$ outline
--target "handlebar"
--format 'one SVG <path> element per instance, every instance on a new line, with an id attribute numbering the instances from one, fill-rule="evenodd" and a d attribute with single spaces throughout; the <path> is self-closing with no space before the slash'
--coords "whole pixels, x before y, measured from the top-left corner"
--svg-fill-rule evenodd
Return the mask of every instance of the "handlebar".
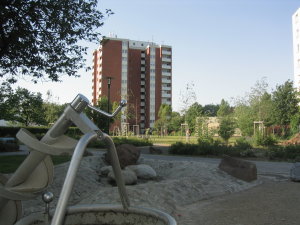
<path id="1" fill-rule="evenodd" d="M 110 118 L 114 117 L 115 116 L 120 112 L 122 108 L 126 106 L 127 103 L 126 100 L 121 100 L 119 105 L 117 109 L 111 114 L 100 109 L 91 105 L 86 97 L 81 94 L 78 94 L 74 100 L 72 101 L 71 106 L 75 111 L 79 112 L 79 113 L 83 111 L 85 107 L 87 107 L 101 114 Z"/>
<path id="2" fill-rule="evenodd" d="M 87 104 L 87 107 L 99 113 L 100 113 L 105 116 L 111 118 L 115 116 L 120 112 L 122 108 L 126 106 L 127 103 L 126 100 L 121 100 L 119 105 L 115 111 L 111 114 L 104 111 L 100 109 L 89 104 L 88 106 Z"/>

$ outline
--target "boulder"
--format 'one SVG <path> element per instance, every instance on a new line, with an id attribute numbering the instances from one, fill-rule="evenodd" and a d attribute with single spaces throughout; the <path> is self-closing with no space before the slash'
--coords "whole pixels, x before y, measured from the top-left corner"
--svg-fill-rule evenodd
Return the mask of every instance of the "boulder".
<path id="1" fill-rule="evenodd" d="M 153 146 L 150 146 L 149 149 L 150 154 L 162 154 L 162 150 L 158 148 L 154 148 Z"/>
<path id="2" fill-rule="evenodd" d="M 137 183 L 137 177 L 135 173 L 131 170 L 123 170 L 121 171 L 124 181 L 125 185 L 132 185 Z M 116 182 L 115 180 L 115 176 L 113 172 L 114 171 L 112 171 L 108 173 L 108 180 L 111 182 Z"/>
<path id="3" fill-rule="evenodd" d="M 149 165 L 143 164 L 139 164 L 141 165 L 134 165 L 128 166 L 125 168 L 134 171 L 137 177 L 141 179 L 148 180 L 153 179 L 157 177 L 156 171 L 151 167 Z"/>
<path id="4" fill-rule="evenodd" d="M 137 162 L 140 156 L 140 150 L 134 146 L 129 144 L 123 144 L 121 145 L 120 145 L 116 148 L 120 164 L 120 165 L 122 169 L 129 165 L 135 165 Z M 110 166 L 111 164 L 110 154 L 105 153 L 104 159 Z"/>
<path id="5" fill-rule="evenodd" d="M 290 177 L 292 181 L 294 181 L 299 182 L 300 180 L 300 162 L 295 162 L 297 163 L 294 163 L 290 171 Z"/>
<path id="6" fill-rule="evenodd" d="M 100 174 L 99 175 L 103 176 L 107 176 L 112 170 L 113 172 L 112 166 L 105 166 L 100 169 Z"/>
<path id="7" fill-rule="evenodd" d="M 235 158 L 225 155 L 221 161 L 219 165 L 219 168 L 224 171 L 230 175 L 242 180 L 249 182 L 250 182 L 257 179 L 257 169 L 255 164 L 251 162 Z"/>

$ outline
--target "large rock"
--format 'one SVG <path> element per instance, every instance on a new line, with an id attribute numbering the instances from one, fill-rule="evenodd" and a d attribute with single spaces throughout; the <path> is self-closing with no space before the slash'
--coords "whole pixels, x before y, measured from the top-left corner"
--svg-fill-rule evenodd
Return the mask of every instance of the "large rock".
<path id="1" fill-rule="evenodd" d="M 139 164 L 141 165 L 135 165 L 127 166 L 126 169 L 129 169 L 135 172 L 135 173 L 138 178 L 147 180 L 156 178 L 157 177 L 157 173 L 156 172 L 153 168 L 148 165 L 144 164 Z"/>
<path id="2" fill-rule="evenodd" d="M 100 172 L 99 175 L 103 176 L 107 176 L 109 173 L 113 171 L 113 170 L 112 166 L 105 166 L 101 168 L 99 172 Z"/>
<path id="3" fill-rule="evenodd" d="M 290 171 L 290 177 L 292 181 L 296 181 L 299 182 L 300 180 L 300 162 L 295 162 L 297 163 L 294 163 Z"/>
<path id="4" fill-rule="evenodd" d="M 245 181 L 250 182 L 257 179 L 257 169 L 255 164 L 254 163 L 243 160 L 230 157 L 225 155 L 221 161 L 219 165 L 219 168 L 224 171 L 233 176 L 237 178 Z"/>
<path id="5" fill-rule="evenodd" d="M 121 145 L 120 145 L 116 148 L 120 164 L 120 165 L 122 169 L 129 165 L 133 165 L 137 164 L 137 162 L 140 156 L 140 149 L 139 149 L 132 145 L 128 144 L 123 144 Z M 111 165 L 111 162 L 110 155 L 106 153 L 105 154 L 104 158 L 107 163 Z"/>
<path id="6" fill-rule="evenodd" d="M 121 171 L 124 181 L 125 185 L 132 185 L 137 183 L 137 177 L 135 173 L 131 170 L 123 170 Z M 108 178 L 110 182 L 116 182 L 115 180 L 115 176 L 113 171 L 112 171 L 108 173 Z"/>

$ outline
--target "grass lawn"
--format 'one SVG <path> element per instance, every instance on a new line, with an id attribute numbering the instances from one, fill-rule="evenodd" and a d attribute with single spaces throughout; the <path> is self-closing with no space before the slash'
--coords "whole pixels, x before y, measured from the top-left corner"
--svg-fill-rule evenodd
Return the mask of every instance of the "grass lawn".
<path id="1" fill-rule="evenodd" d="M 151 138 L 149 140 L 154 144 L 158 144 L 156 145 L 163 144 L 170 145 L 176 143 L 176 142 L 180 142 L 187 143 L 186 137 L 184 136 L 153 136 L 155 135 L 149 137 Z M 195 136 L 191 136 L 189 139 L 189 143 L 194 144 L 196 144 L 199 137 Z M 229 139 L 229 144 L 234 144 L 236 139 L 236 137 L 233 137 Z M 215 139 L 223 140 L 220 137 L 215 137 Z"/>
<path id="2" fill-rule="evenodd" d="M 153 136 L 155 135 L 151 136 L 149 140 L 154 144 L 158 144 L 169 145 L 173 144 L 177 142 L 181 142 L 186 143 L 186 137 L 184 136 Z M 189 143 L 197 143 L 197 141 L 198 137 L 194 137 L 192 135 L 189 139 Z"/>
<path id="3" fill-rule="evenodd" d="M 15 156 L 0 156 L 0 173 L 12 173 L 16 170 L 26 157 L 26 155 L 17 155 Z M 71 160 L 71 156 L 52 156 L 52 158 L 54 165 L 60 164 Z"/>

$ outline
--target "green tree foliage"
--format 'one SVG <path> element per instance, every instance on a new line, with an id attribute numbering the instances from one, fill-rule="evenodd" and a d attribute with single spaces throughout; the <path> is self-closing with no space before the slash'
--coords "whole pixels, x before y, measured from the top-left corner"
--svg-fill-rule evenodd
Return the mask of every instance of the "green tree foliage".
<path id="1" fill-rule="evenodd" d="M 170 120 L 168 128 L 170 132 L 179 132 L 181 128 L 181 124 L 184 123 L 184 117 L 179 114 L 181 113 L 176 112 L 172 112 L 171 116 L 171 120 Z"/>
<path id="2" fill-rule="evenodd" d="M 240 104 L 235 107 L 234 115 L 237 120 L 236 119 L 237 126 L 241 131 L 243 136 L 252 136 L 254 131 L 253 128 L 253 124 L 254 118 L 252 110 L 250 106 L 244 104 Z"/>
<path id="3" fill-rule="evenodd" d="M 299 112 L 294 115 L 293 116 L 291 119 L 290 123 L 292 134 L 295 134 L 300 132 L 300 114 Z"/>
<path id="4" fill-rule="evenodd" d="M 260 79 L 262 80 L 257 81 L 253 87 L 251 87 L 251 91 L 242 98 L 236 99 L 234 113 L 238 127 L 239 127 L 243 135 L 248 136 L 253 135 L 253 121 L 264 121 L 264 126 L 268 126 L 272 125 L 274 121 L 273 118 L 273 105 L 272 98 L 267 89 L 268 85 L 265 78 Z"/>
<path id="5" fill-rule="evenodd" d="M 273 93 L 274 113 L 274 117 L 275 121 L 278 125 L 286 125 L 290 124 L 291 120 L 299 111 L 298 105 L 299 101 L 298 94 L 296 90 L 293 86 L 293 82 L 289 80 L 282 85 L 277 86 L 274 92 Z"/>
<path id="6" fill-rule="evenodd" d="M 2 0 L 0 6 L 0 78 L 8 74 L 10 82 L 16 81 L 17 75 L 29 75 L 35 82 L 44 77 L 48 78 L 53 81 L 58 81 L 61 74 L 67 74 L 70 76 L 79 76 L 78 69 L 85 67 L 85 61 L 83 57 L 86 52 L 87 48 L 79 45 L 79 41 L 93 41 L 98 42 L 100 38 L 100 34 L 97 29 L 103 25 L 104 14 L 97 9 L 97 0 L 66 0 L 62 1 L 58 0 L 45 1 L 31 0 Z M 112 14 L 111 10 L 106 10 L 106 15 Z"/>
<path id="7" fill-rule="evenodd" d="M 190 106 L 186 112 L 185 116 L 186 120 L 187 124 L 188 123 L 190 131 L 193 132 L 195 131 L 196 118 L 202 116 L 203 114 L 203 107 L 198 103 L 196 102 Z"/>
<path id="8" fill-rule="evenodd" d="M 213 104 L 207 104 L 209 105 L 205 105 L 203 108 L 203 114 L 209 117 L 213 117 L 217 116 L 217 112 L 219 109 L 220 105 L 216 104 L 217 105 Z"/>
<path id="9" fill-rule="evenodd" d="M 9 100 L 13 93 L 13 91 L 9 83 L 4 82 L 0 87 L 0 119 L 9 120 L 11 120 L 11 115 L 10 110 L 11 106 Z"/>
<path id="10" fill-rule="evenodd" d="M 67 105 L 68 104 L 65 104 L 61 105 L 56 103 L 50 102 L 44 102 L 43 104 L 43 108 L 44 112 L 46 125 L 50 125 L 54 123 L 60 116 L 63 112 Z"/>
<path id="11" fill-rule="evenodd" d="M 223 99 L 222 98 L 221 103 L 217 112 L 217 116 L 220 117 L 226 116 L 231 114 L 232 113 L 232 109 L 229 104 L 228 102 Z"/>
<path id="12" fill-rule="evenodd" d="M 158 114 L 159 119 L 155 121 L 154 127 L 163 135 L 165 130 L 165 133 L 168 129 L 169 131 L 169 123 L 171 119 L 172 111 L 172 109 L 170 105 L 165 104 L 161 104 Z"/>
<path id="13" fill-rule="evenodd" d="M 210 129 L 208 126 L 209 122 L 209 118 L 205 116 L 200 116 L 202 117 L 198 117 L 196 121 L 197 121 L 197 129 L 196 131 L 198 135 L 199 139 L 198 141 L 204 143 L 212 143 L 213 141 L 213 137 L 216 132 L 216 130 Z"/>
<path id="14" fill-rule="evenodd" d="M 31 124 L 36 124 L 43 125 L 46 123 L 44 115 L 43 105 L 43 101 L 42 97 L 40 93 L 34 93 L 27 90 L 28 89 L 18 87 L 16 91 L 9 97 L 8 102 L 11 108 L 10 109 L 10 118 L 11 120 L 19 122 L 27 126 Z"/>
<path id="15" fill-rule="evenodd" d="M 45 117 L 46 125 L 50 125 L 54 123 L 60 116 L 63 112 L 67 105 L 67 104 L 60 105 L 60 104 L 54 102 L 53 99 L 52 93 L 49 91 L 48 90 L 46 99 L 43 103 L 43 108 Z"/>
<path id="16" fill-rule="evenodd" d="M 234 133 L 236 126 L 236 124 L 234 118 L 230 116 L 225 116 L 220 119 L 220 124 L 219 128 L 218 133 L 226 143 L 227 143 L 229 139 Z"/>
<path id="17" fill-rule="evenodd" d="M 109 121 L 110 125 L 113 121 L 113 118 L 109 119 L 109 118 L 103 115 L 88 108 L 87 110 L 86 108 L 86 113 L 89 118 L 103 131 L 107 133 L 109 132 L 108 121 Z M 108 105 L 108 98 L 105 96 L 104 96 L 99 99 L 97 104 L 98 105 L 94 106 L 104 111 L 107 111 Z M 110 103 L 110 108 L 112 108 L 111 104 Z"/>

